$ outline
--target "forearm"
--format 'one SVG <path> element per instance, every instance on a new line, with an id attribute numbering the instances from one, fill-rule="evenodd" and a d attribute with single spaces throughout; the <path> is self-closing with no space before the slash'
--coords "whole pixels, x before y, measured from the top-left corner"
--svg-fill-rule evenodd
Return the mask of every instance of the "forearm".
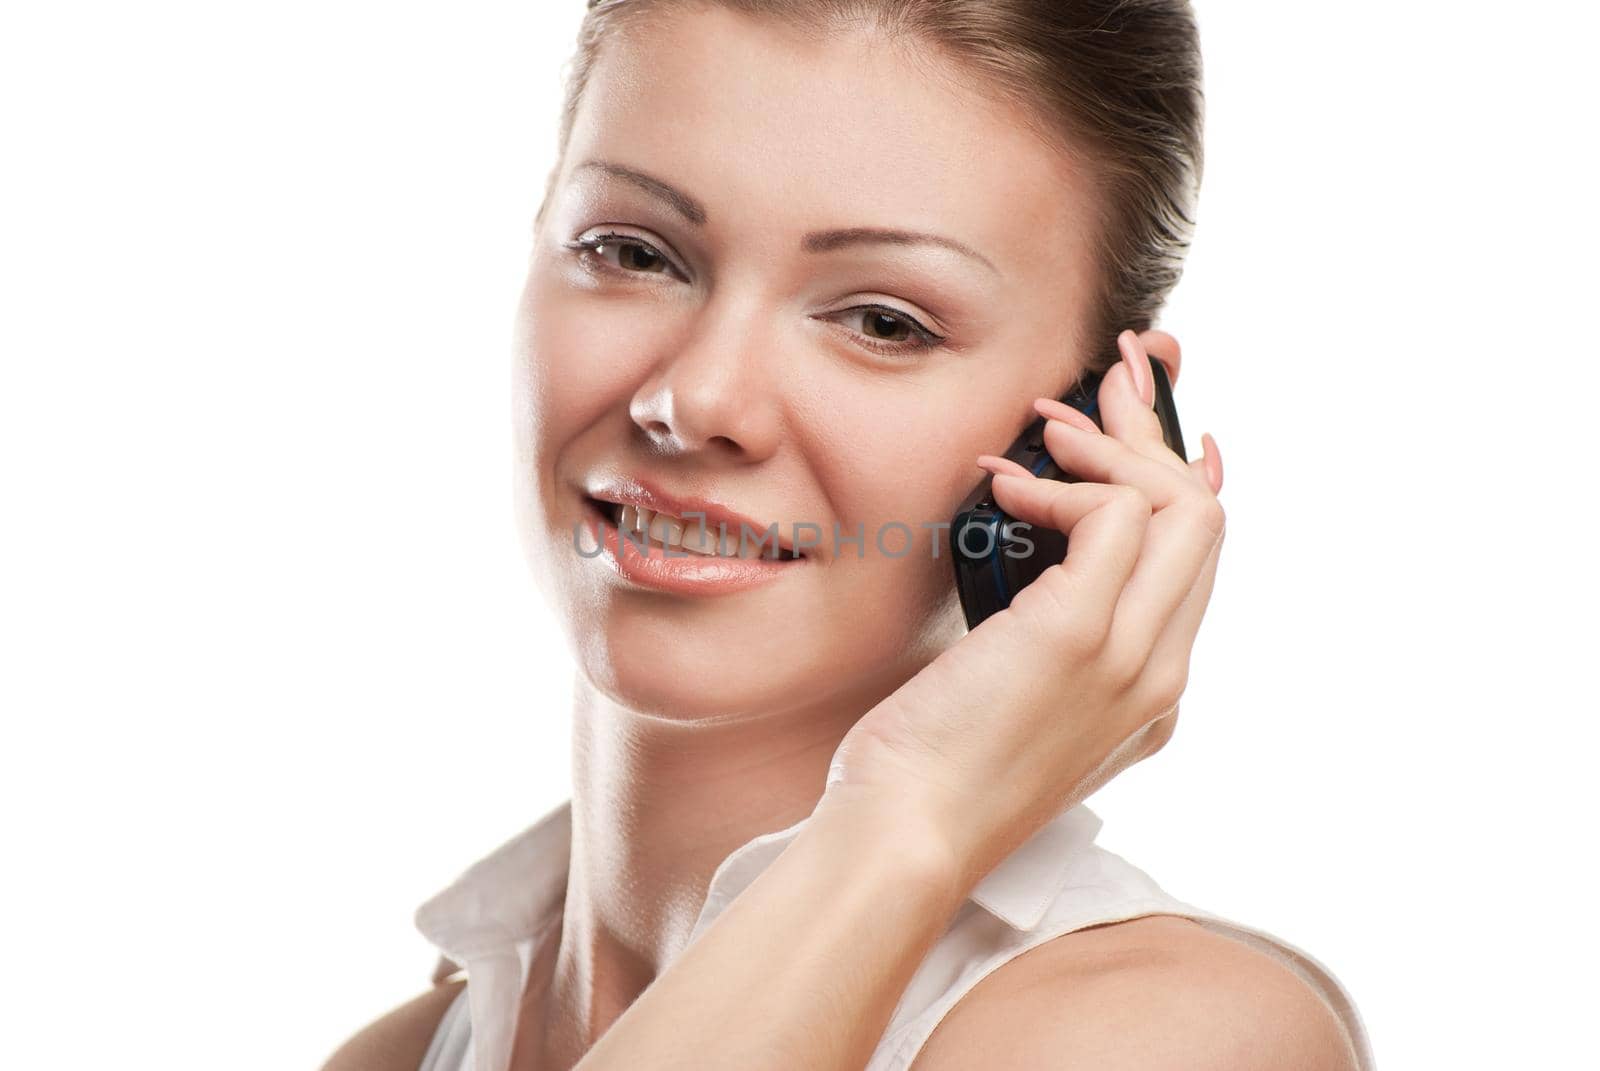
<path id="1" fill-rule="evenodd" d="M 615 1022 L 577 1066 L 578 1071 L 640 1068 L 746 1071 L 756 1067 L 778 1071 L 862 1071 L 914 972 L 969 892 L 944 847 L 910 814 L 877 809 L 864 813 L 819 809 L 794 840 Z"/>

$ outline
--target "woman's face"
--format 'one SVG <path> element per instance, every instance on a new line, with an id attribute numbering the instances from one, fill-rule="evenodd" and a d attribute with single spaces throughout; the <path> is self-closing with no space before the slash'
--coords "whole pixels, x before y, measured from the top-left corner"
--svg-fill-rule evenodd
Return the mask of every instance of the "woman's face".
<path id="1" fill-rule="evenodd" d="M 983 475 L 975 456 L 1002 452 L 1033 417 L 1032 399 L 1061 394 L 1080 370 L 1094 237 L 1088 181 L 1078 162 L 1036 140 L 1022 114 L 977 95 L 961 70 L 927 53 L 854 32 L 816 42 L 775 22 L 696 5 L 606 44 L 583 98 L 538 234 L 518 314 L 515 409 L 520 523 L 535 573 L 567 625 L 583 674 L 614 701 L 661 716 L 687 719 L 877 701 L 965 632 L 943 527 Z M 638 480 L 671 494 L 715 501 L 791 537 L 797 523 L 822 536 L 804 560 L 769 567 L 770 579 L 743 590 L 686 594 L 635 583 L 573 533 L 592 515 L 586 497 L 606 479 Z M 872 239 L 877 229 L 938 236 L 939 241 Z M 571 245 L 613 234 L 599 249 Z"/>

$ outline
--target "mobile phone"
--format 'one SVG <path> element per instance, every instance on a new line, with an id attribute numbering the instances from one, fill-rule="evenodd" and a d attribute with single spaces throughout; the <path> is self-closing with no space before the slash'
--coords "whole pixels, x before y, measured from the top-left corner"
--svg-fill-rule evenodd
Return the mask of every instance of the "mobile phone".
<path id="1" fill-rule="evenodd" d="M 1062 532 L 1016 520 L 999 508 L 991 494 L 992 477 L 985 477 L 959 508 L 950 526 L 950 544 L 957 587 L 969 630 L 1009 605 L 1016 593 L 1066 556 L 1067 540 Z M 1047 420 L 1038 416 L 1003 455 L 1041 478 L 1075 482 L 1079 478 L 1063 471 L 1052 458 L 1042 439 Z M 1154 385 L 1154 407 L 1166 442 L 1179 457 L 1188 461 L 1168 376 L 1161 362 L 1150 356 Z M 1084 413 L 1103 430 L 1097 399 L 1103 372 L 1081 378 L 1060 401 Z"/>

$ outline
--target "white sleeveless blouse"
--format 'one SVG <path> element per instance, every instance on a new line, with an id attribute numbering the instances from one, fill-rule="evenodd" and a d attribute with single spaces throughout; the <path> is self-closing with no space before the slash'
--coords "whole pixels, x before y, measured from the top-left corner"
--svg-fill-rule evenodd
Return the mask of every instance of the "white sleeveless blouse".
<path id="1" fill-rule="evenodd" d="M 1320 994 L 1343 1024 L 1361 1071 L 1375 1067 L 1366 1030 L 1350 995 L 1322 962 L 1271 934 L 1223 918 L 1169 896 L 1138 868 L 1094 843 L 1102 821 L 1083 804 L 1065 810 L 1005 859 L 978 884 L 914 974 L 864 1071 L 905 1071 L 946 1012 L 992 970 L 1044 941 L 1088 926 L 1156 914 L 1182 915 L 1271 955 L 1291 968 Z M 569 866 L 571 803 L 567 801 L 473 866 L 416 911 L 416 926 L 441 953 L 436 982 L 464 966 L 469 980 L 441 1020 L 419 1071 L 508 1071 L 519 1003 L 531 964 L 544 941 L 557 940 Z M 714 872 L 691 942 L 772 862 L 808 819 L 786 829 L 757 836 L 729 854 Z"/>

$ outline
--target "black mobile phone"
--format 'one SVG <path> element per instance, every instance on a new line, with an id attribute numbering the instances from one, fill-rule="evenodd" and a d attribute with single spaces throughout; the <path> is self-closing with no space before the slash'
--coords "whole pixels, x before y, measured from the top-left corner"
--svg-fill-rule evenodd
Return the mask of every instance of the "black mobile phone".
<path id="1" fill-rule="evenodd" d="M 951 524 L 950 543 L 957 587 L 970 631 L 991 615 L 1007 607 L 1016 593 L 1066 556 L 1067 538 L 1061 531 L 1017 521 L 998 507 L 991 495 L 992 477 L 986 477 L 959 508 Z M 1074 482 L 1079 479 L 1058 467 L 1044 444 L 1043 434 L 1047 421 L 1038 416 L 1003 455 L 1039 477 Z M 1180 458 L 1187 458 L 1169 380 L 1162 364 L 1152 356 L 1150 361 L 1154 382 L 1154 406 L 1167 444 Z M 1097 396 L 1103 373 L 1098 373 L 1083 378 L 1060 400 L 1083 413 L 1103 429 Z"/>

